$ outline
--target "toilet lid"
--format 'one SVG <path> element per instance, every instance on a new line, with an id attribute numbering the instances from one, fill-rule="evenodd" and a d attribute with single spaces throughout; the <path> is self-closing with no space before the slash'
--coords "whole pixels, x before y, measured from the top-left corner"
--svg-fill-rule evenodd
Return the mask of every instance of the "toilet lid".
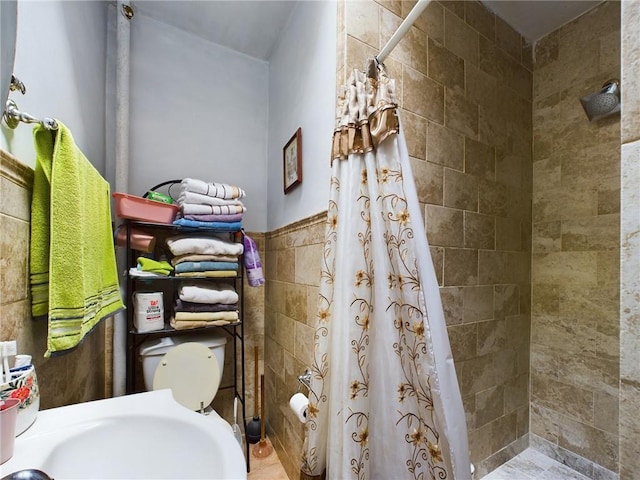
<path id="1" fill-rule="evenodd" d="M 153 390 L 171 388 L 175 401 L 192 410 L 197 410 L 209 406 L 216 394 L 220 383 L 220 368 L 212 351 L 202 344 L 189 342 L 181 344 L 173 348 L 162 357 L 154 375 L 153 384 Z"/>

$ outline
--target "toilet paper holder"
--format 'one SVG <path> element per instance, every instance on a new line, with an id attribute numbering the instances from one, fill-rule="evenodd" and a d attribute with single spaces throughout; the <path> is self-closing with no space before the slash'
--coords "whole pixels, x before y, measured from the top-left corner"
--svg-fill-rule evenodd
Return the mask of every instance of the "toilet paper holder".
<path id="1" fill-rule="evenodd" d="M 300 384 L 304 386 L 311 392 L 311 377 L 312 373 L 310 369 L 306 369 L 305 373 L 297 377 L 299 383 L 298 388 L 298 392 L 300 392 Z"/>

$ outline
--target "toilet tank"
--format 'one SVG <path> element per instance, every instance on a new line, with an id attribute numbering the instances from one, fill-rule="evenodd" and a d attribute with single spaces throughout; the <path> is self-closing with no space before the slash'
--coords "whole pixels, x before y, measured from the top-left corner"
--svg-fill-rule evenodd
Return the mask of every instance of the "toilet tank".
<path id="1" fill-rule="evenodd" d="M 225 347 L 229 336 L 219 329 L 218 331 L 195 334 L 186 334 L 173 336 L 153 338 L 146 340 L 140 345 L 139 354 L 142 362 L 142 366 L 145 388 L 148 391 L 153 390 L 153 382 L 155 371 L 159 364 L 161 358 L 171 349 L 183 343 L 193 342 L 202 344 L 208 348 L 211 349 L 219 365 L 221 379 L 223 374 Z"/>

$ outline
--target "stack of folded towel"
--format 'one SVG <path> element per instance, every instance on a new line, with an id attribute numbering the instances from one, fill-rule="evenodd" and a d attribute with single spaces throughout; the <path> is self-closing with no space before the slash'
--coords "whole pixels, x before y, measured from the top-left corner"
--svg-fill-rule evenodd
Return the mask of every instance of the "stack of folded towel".
<path id="1" fill-rule="evenodd" d="M 224 240 L 215 236 L 196 236 L 182 235 L 167 238 L 166 242 L 171 252 L 174 256 L 171 261 L 177 277 L 237 277 L 239 268 L 239 257 L 243 252 L 243 244 Z"/>
<path id="2" fill-rule="evenodd" d="M 240 199 L 245 196 L 245 192 L 239 187 L 220 183 L 213 183 L 191 178 L 186 178 L 181 181 L 180 188 L 180 194 L 178 198 L 181 214 L 173 224 L 190 227 L 199 227 L 210 228 L 222 231 L 239 231 L 241 227 L 242 216 L 246 209 Z"/>
<path id="3" fill-rule="evenodd" d="M 174 314 L 170 320 L 171 326 L 177 330 L 181 330 L 211 326 L 221 326 L 239 321 L 238 306 L 239 297 L 233 286 L 229 285 L 203 286 L 194 284 L 192 285 L 184 285 L 179 289 L 178 296 L 174 304 Z"/>
<path id="4" fill-rule="evenodd" d="M 146 277 L 169 276 L 174 269 L 174 267 L 165 260 L 157 261 L 150 258 L 142 257 L 138 257 L 137 262 L 137 266 L 134 268 L 130 268 L 129 272 L 131 276 L 140 277 Z"/>

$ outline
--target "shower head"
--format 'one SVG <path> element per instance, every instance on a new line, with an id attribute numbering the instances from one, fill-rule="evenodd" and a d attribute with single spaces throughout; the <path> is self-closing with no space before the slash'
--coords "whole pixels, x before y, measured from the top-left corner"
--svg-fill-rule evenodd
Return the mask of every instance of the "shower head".
<path id="1" fill-rule="evenodd" d="M 620 111 L 620 85 L 618 80 L 614 79 L 605 82 L 601 90 L 582 97 L 580 101 L 590 121 L 598 120 Z"/>

